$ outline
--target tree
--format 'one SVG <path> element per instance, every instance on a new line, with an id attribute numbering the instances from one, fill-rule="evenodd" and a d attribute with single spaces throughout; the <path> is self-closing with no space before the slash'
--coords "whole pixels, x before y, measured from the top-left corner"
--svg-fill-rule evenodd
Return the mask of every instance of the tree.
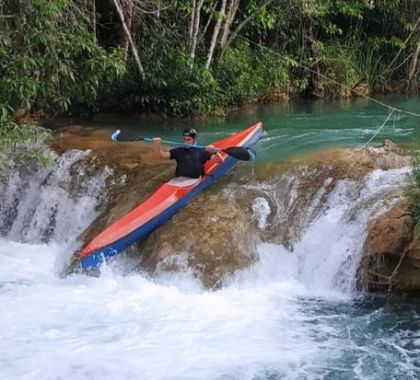
<path id="1" fill-rule="evenodd" d="M 41 0 L 36 1 L 24 0 L 10 0 L 2 7 L 3 15 L 8 15 L 0 25 L 0 87 L 2 103 L 11 110 L 22 108 L 35 111 L 68 110 L 74 102 L 93 105 L 100 85 L 123 73 L 124 69 L 119 49 L 115 49 L 110 52 L 99 46 L 91 32 L 91 7 L 85 8 L 80 3 L 68 0 L 53 1 Z"/>
<path id="2" fill-rule="evenodd" d="M 125 0 L 128 7 L 127 6 L 128 11 L 127 11 L 129 23 L 126 22 L 123 10 L 121 6 L 117 0 L 112 0 L 114 4 L 120 18 L 126 39 L 131 47 L 131 50 L 136 61 L 139 72 L 142 77 L 145 75 L 145 72 L 138 53 L 136 45 L 131 35 L 131 31 L 130 30 L 133 17 L 133 11 L 134 5 L 132 0 Z M 125 46 L 125 55 L 127 58 L 127 48 L 128 46 L 126 41 Z"/>
<path id="3" fill-rule="evenodd" d="M 225 12 L 227 0 L 221 0 L 220 12 L 215 25 L 209 49 L 205 66 L 207 69 L 210 67 L 214 52 L 218 36 L 219 35 L 222 21 L 225 16 Z"/>
<path id="4" fill-rule="evenodd" d="M 192 0 L 192 8 L 190 24 L 189 31 L 189 56 L 192 61 L 195 59 L 196 50 L 197 46 L 197 40 L 199 32 L 200 24 L 200 17 L 204 1 L 205 0 Z"/>

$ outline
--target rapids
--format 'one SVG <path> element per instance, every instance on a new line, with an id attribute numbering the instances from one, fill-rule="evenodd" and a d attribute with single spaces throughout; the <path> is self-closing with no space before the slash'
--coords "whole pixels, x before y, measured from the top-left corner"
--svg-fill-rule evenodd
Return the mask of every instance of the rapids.
<path id="1" fill-rule="evenodd" d="M 399 197 L 409 169 L 375 170 L 361 179 L 340 179 L 319 208 L 320 193 L 313 198 L 311 219 L 294 244 L 288 247 L 276 242 L 265 241 L 265 234 L 271 225 L 281 222 L 286 209 L 282 190 L 265 181 L 253 183 L 250 213 L 261 236 L 257 246 L 258 260 L 250 266 L 226 276 L 217 290 L 206 290 L 181 255 L 177 258 L 179 271 L 168 271 L 164 267 L 152 275 L 141 270 L 130 270 L 130 258 L 122 257 L 103 267 L 98 277 L 75 274 L 62 278 L 61 273 L 74 247 L 75 238 L 97 217 L 99 204 L 107 197 L 107 180 L 113 172 L 107 167 L 91 176 L 85 174 L 81 159 L 85 153 L 75 150 L 58 158 L 55 164 L 31 174 L 16 172 L 0 191 L 0 379 L 8 380 L 169 379 L 262 380 L 285 379 L 379 379 L 391 378 L 418 379 L 420 375 L 420 306 L 417 302 L 388 304 L 380 297 L 372 297 L 359 292 L 353 286 L 369 219 L 391 206 Z M 260 145 L 261 157 L 273 158 L 273 136 L 287 135 L 287 144 L 301 139 L 302 130 L 290 134 L 289 129 L 274 128 L 268 120 L 269 132 Z M 359 140 L 364 128 L 355 131 L 326 128 L 321 133 L 332 135 L 332 146 L 344 135 Z M 235 195 L 235 182 L 244 182 L 243 167 L 229 174 L 224 192 Z M 410 134 L 401 123 L 394 131 L 396 136 Z M 311 113 L 296 113 L 299 123 Z M 75 182 L 74 171 L 79 171 L 81 180 Z M 357 108 L 353 112 L 364 121 Z"/>

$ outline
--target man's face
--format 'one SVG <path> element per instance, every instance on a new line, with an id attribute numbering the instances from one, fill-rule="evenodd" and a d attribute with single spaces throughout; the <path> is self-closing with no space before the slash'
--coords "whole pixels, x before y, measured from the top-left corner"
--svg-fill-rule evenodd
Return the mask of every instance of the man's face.
<path id="1" fill-rule="evenodd" d="M 184 143 L 189 144 L 195 144 L 195 139 L 193 137 L 186 135 L 184 135 L 183 138 Z"/>

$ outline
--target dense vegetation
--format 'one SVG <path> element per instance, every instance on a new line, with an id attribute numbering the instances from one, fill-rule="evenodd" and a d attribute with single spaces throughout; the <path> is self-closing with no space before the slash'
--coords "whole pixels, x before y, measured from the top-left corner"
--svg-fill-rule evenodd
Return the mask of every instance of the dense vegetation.
<path id="1" fill-rule="evenodd" d="M 420 3 L 414 0 L 175 0 L 171 1 L 159 0 L 0 0 L 0 103 L 3 127 L 12 114 L 19 117 L 28 113 L 44 116 L 66 112 L 78 114 L 100 110 L 149 111 L 181 116 L 196 114 L 221 114 L 228 108 L 247 103 L 285 99 L 295 94 L 322 97 L 350 96 L 354 92 L 384 91 L 400 89 L 416 92 L 418 85 L 420 42 Z"/>

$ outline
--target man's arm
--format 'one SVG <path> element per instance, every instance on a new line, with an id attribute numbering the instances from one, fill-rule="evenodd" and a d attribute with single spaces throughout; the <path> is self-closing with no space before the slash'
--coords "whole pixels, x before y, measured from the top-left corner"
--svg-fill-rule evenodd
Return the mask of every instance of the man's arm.
<path id="1" fill-rule="evenodd" d="M 220 164 L 222 164 L 224 161 L 224 159 L 222 155 L 218 152 L 214 154 L 213 154 L 210 159 L 210 161 Z"/>
<path id="2" fill-rule="evenodd" d="M 163 149 L 161 145 L 161 138 L 157 137 L 155 138 L 153 138 L 153 143 L 155 151 L 158 157 L 162 159 L 170 159 L 170 152 L 166 150 Z"/>
<path id="3" fill-rule="evenodd" d="M 216 149 L 213 145 L 208 145 L 205 149 L 211 153 L 213 153 L 211 157 L 210 156 L 210 161 L 220 164 L 224 163 L 224 159 L 220 151 L 217 151 L 217 147 Z"/>

